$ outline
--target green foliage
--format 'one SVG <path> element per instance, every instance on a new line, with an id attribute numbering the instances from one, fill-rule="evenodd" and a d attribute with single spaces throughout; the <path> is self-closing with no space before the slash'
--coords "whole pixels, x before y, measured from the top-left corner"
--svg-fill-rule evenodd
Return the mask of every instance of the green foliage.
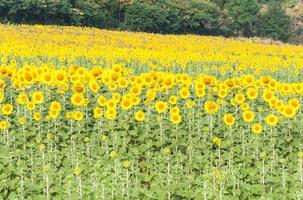
<path id="1" fill-rule="evenodd" d="M 74 8 L 69 10 L 75 15 L 70 19 L 78 19 L 73 22 L 78 23 L 82 24 L 80 25 L 93 26 L 102 27 L 104 26 L 105 16 L 104 2 L 97 2 L 93 0 L 88 1 L 76 0 L 74 4 Z"/>
<path id="2" fill-rule="evenodd" d="M 269 6 L 268 12 L 265 14 L 259 17 L 258 30 L 259 35 L 265 37 L 270 37 L 274 39 L 285 41 L 288 39 L 290 33 L 289 33 L 291 21 L 290 23 L 290 17 L 286 15 L 285 11 L 284 10 L 281 5 L 281 3 L 272 1 Z"/>
<path id="3" fill-rule="evenodd" d="M 179 16 L 178 15 L 178 10 L 170 5 L 168 1 L 159 1 L 155 4 L 151 4 L 137 1 L 129 6 L 126 12 L 125 18 L 125 22 L 127 27 L 132 30 L 139 31 L 154 32 L 167 33 L 174 32 L 178 32 L 180 28 Z"/>
<path id="4" fill-rule="evenodd" d="M 106 1 L 88 0 L 90 1 L 74 0 L 51 0 L 47 1 L 43 0 L 5 0 L 0 3 L 0 15 L 3 22 L 8 21 L 18 23 L 31 23 L 54 24 L 69 24 L 82 25 L 102 27 L 105 20 L 105 9 L 104 9 Z"/>
<path id="5" fill-rule="evenodd" d="M 68 20 L 68 13 L 69 9 L 68 9 L 70 5 L 68 0 L 47 1 L 39 0 L 20 0 L 14 1 L 8 0 L 3 2 L 4 7 L 2 15 L 6 15 L 8 20 L 19 23 L 27 22 L 28 23 L 37 23 L 42 22 L 46 24 L 55 23 L 62 24 L 63 22 Z"/>
<path id="6" fill-rule="evenodd" d="M 189 0 L 191 1 L 176 2 L 176 7 L 177 5 L 179 12 L 180 10 L 180 22 L 182 27 L 181 32 L 186 32 L 202 34 L 206 34 L 217 33 L 219 28 L 219 21 L 220 11 L 219 7 L 215 4 L 210 2 L 193 0 Z"/>
<path id="7" fill-rule="evenodd" d="M 226 4 L 225 8 L 229 18 L 231 22 L 231 26 L 235 32 L 235 34 L 238 34 L 247 36 L 252 35 L 253 32 L 253 28 L 257 20 L 257 13 L 259 12 L 260 8 L 257 1 L 255 0 L 231 0 Z"/>
<path id="8" fill-rule="evenodd" d="M 0 23 L 7 23 L 48 24 L 91 26 L 101 28 L 117 28 L 127 30 L 152 32 L 155 33 L 188 33 L 212 35 L 239 36 L 257 36 L 270 37 L 285 41 L 289 36 L 288 31 L 283 33 L 290 25 L 289 17 L 285 15 L 284 8 L 277 6 L 278 10 L 273 12 L 273 9 L 265 15 L 258 18 L 259 11 L 262 5 L 271 4 L 269 0 L 209 0 L 211 1 L 198 0 L 99 0 L 0 0 Z M 286 7 L 293 7 L 297 4 L 297 0 L 277 0 L 273 2 L 279 2 Z M 298 38 L 296 32 L 292 30 L 292 38 Z M 282 17 L 282 21 L 278 19 Z M 292 39 L 288 41 L 296 41 Z"/>
<path id="9" fill-rule="evenodd" d="M 155 3 L 149 3 L 138 1 L 134 3 L 129 6 L 126 12 L 126 26 L 132 30 L 139 31 L 155 32 L 166 33 L 188 33 L 209 34 L 213 33 L 218 32 L 219 26 L 219 20 L 220 10 L 214 3 L 194 0 L 183 1 L 181 2 L 173 0 L 171 1 L 158 1 Z"/>

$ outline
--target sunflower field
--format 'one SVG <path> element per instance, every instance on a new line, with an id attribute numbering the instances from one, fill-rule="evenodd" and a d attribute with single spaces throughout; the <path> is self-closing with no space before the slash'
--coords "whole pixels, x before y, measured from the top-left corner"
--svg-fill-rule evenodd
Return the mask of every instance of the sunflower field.
<path id="1" fill-rule="evenodd" d="M 155 199 L 303 199 L 303 115 L 302 110 L 303 86 L 303 47 L 291 45 L 271 45 L 250 39 L 229 39 L 225 38 L 187 35 L 164 35 L 100 30 L 91 28 L 61 27 L 54 26 L 0 25 L 0 199 L 71 199 Z"/>

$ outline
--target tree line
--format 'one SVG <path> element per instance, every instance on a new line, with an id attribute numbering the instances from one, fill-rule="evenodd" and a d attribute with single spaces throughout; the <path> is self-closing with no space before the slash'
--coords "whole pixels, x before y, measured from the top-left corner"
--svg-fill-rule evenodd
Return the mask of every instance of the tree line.
<path id="1" fill-rule="evenodd" d="M 84 0 L 0 0 L 0 23 L 49 24 L 87 26 L 110 29 L 114 29 L 160 33 L 217 35 L 232 36 L 243 36 L 247 37 L 256 36 L 271 38 L 277 40 L 295 42 L 302 42 L 303 29 L 302 26 L 294 26 L 292 18 L 286 12 L 286 7 L 294 5 L 298 0 Z"/>

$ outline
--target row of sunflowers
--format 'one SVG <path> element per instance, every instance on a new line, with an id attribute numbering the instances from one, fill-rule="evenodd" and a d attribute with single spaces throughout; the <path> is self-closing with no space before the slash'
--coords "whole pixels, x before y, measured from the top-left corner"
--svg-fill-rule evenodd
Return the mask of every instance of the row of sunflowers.
<path id="1" fill-rule="evenodd" d="M 285 199 L 303 199 L 303 128 L 302 107 L 303 87 L 302 76 L 303 60 L 303 46 L 265 44 L 247 39 L 227 39 L 218 37 L 162 35 L 99 30 L 90 28 L 16 25 L 0 25 L 0 83 L 0 198 L 7 199 Z"/>

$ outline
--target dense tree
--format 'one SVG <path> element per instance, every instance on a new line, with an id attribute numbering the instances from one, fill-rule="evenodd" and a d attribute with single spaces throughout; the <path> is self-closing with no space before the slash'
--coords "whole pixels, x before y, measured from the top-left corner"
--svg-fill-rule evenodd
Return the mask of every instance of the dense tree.
<path id="1" fill-rule="evenodd" d="M 68 0 L 47 1 L 41 0 L 3 0 L 1 4 L 5 6 L 5 9 L 0 10 L 2 16 L 6 16 L 7 20 L 19 23 L 42 23 L 46 24 L 53 23 L 58 23 L 60 24 L 66 22 L 64 21 L 69 21 L 69 9 L 70 5 Z"/>
<path id="2" fill-rule="evenodd" d="M 298 0 L 77 0 L 0 0 L 0 22 L 5 23 L 49 24 L 89 26 L 103 28 L 153 32 L 156 33 L 189 33 L 213 35 L 238 36 L 255 36 L 270 37 L 285 41 L 290 37 L 290 41 L 301 41 L 302 27 L 297 27 L 301 24 L 296 22 L 296 27 L 292 29 L 291 34 L 289 32 L 291 22 L 285 12 L 285 4 L 289 7 L 296 5 Z"/>
<path id="3" fill-rule="evenodd" d="M 249 36 L 253 34 L 253 28 L 256 23 L 257 19 L 257 15 L 260 9 L 260 8 L 257 1 L 255 0 L 231 0 L 225 5 L 226 13 L 227 13 L 231 23 L 230 22 L 232 29 L 233 29 L 235 34 L 241 34 L 239 35 Z"/>
<path id="4" fill-rule="evenodd" d="M 277 1 L 271 1 L 268 6 L 268 10 L 265 14 L 260 16 L 258 22 L 258 32 L 260 36 L 266 37 L 270 37 L 274 39 L 286 41 L 288 39 L 290 32 L 290 17 L 286 15 L 285 11 L 282 7 L 281 2 Z"/>
<path id="5" fill-rule="evenodd" d="M 175 1 L 175 4 L 179 12 L 181 27 L 181 32 L 184 33 L 210 34 L 216 34 L 220 31 L 218 31 L 219 27 L 219 21 L 220 11 L 219 7 L 215 4 L 210 2 L 198 0 L 189 0 L 185 1 Z"/>
<path id="6" fill-rule="evenodd" d="M 128 8 L 126 12 L 125 19 L 126 26 L 130 28 L 131 30 L 140 31 L 152 32 L 159 33 L 163 33 L 178 32 L 180 28 L 180 24 L 179 20 L 178 11 L 173 6 L 169 6 L 170 1 L 158 1 L 153 3 L 143 2 L 138 1 L 131 4 Z"/>
<path id="7" fill-rule="evenodd" d="M 71 13 L 73 13 L 74 17 L 72 17 L 74 23 L 81 24 L 86 26 L 90 26 L 105 27 L 105 17 L 106 13 L 105 8 L 105 1 L 85 0 L 87 1 L 79 0 L 75 0 L 73 1 L 72 2 L 72 7 L 71 11 L 75 11 Z M 76 19 L 76 20 L 73 19 L 77 18 Z"/>

